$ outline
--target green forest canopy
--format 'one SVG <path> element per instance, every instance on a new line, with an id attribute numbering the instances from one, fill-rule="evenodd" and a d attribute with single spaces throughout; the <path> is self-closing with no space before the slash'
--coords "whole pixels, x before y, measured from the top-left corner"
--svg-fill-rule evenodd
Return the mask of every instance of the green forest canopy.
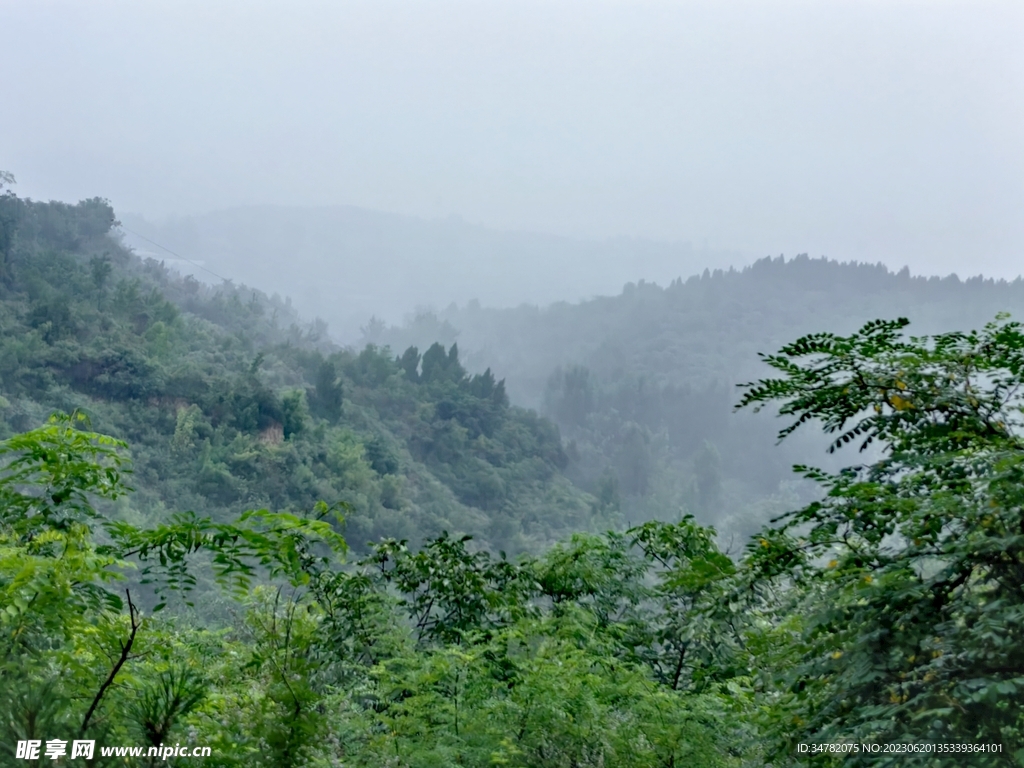
<path id="1" fill-rule="evenodd" d="M 1024 446 L 1021 435 L 1024 328 L 1004 321 L 975 332 L 906 339 L 903 322 L 875 321 L 848 337 L 822 333 L 802 338 L 767 359 L 779 374 L 747 386 L 742 406 L 777 404 L 794 420 L 783 435 L 816 418 L 836 448 L 879 442 L 882 458 L 835 474 L 804 468 L 826 495 L 752 538 L 741 559 L 720 553 L 713 532 L 687 518 L 598 535 L 578 533 L 539 556 L 512 560 L 470 548 L 468 538 L 442 534 L 415 552 L 394 538 L 381 540 L 364 556 L 346 565 L 347 546 L 330 521 L 337 511 L 319 504 L 305 514 L 250 511 L 227 523 L 184 512 L 156 526 L 140 526 L 102 514 L 93 501 L 125 494 L 126 444 L 86 431 L 67 416 L 0 444 L 7 468 L 0 480 L 1 713 L 6 750 L 17 740 L 71 734 L 111 743 L 211 745 L 213 765 L 573 766 L 776 765 L 878 765 L 870 745 L 930 745 L 928 753 L 894 758 L 934 766 L 1024 764 L 1024 516 Z M 202 562 L 237 608 L 226 626 L 206 626 L 192 614 L 139 610 L 130 591 L 191 594 Z M 850 751 L 802 752 L 800 744 L 846 744 Z"/>

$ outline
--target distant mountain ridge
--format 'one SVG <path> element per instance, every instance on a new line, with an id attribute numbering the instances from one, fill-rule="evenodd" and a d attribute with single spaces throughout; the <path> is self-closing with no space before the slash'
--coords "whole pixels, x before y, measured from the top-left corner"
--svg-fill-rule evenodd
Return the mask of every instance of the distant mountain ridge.
<path id="1" fill-rule="evenodd" d="M 569 473 L 576 484 L 599 495 L 611 480 L 622 493 L 626 519 L 641 520 L 686 508 L 723 530 L 749 533 L 773 515 L 795 505 L 790 467 L 795 463 L 828 463 L 821 441 L 809 432 L 775 446 L 779 422 L 769 414 L 732 413 L 739 396 L 735 385 L 768 373 L 757 353 L 772 353 L 806 333 L 825 331 L 846 334 L 877 318 L 909 317 L 914 335 L 982 327 L 1002 311 L 1024 320 L 1024 280 L 912 276 L 907 268 L 896 272 L 881 264 L 845 263 L 803 256 L 764 258 L 742 269 L 710 270 L 660 286 L 646 281 L 629 282 L 620 293 L 571 304 L 501 309 L 470 305 L 421 314 L 403 325 L 368 327 L 365 340 L 397 350 L 435 338 L 457 343 L 467 364 L 506 379 L 512 401 L 539 410 L 557 423 L 571 447 Z"/>
<path id="2" fill-rule="evenodd" d="M 625 282 L 643 279 L 665 282 L 701 269 L 743 264 L 746 258 L 738 252 L 698 249 L 687 243 L 669 243 L 629 238 L 588 241 L 535 233 L 494 230 L 455 218 L 428 220 L 346 206 L 318 207 L 249 206 L 154 223 L 132 214 L 121 216 L 126 226 L 153 243 L 127 233 L 125 242 L 158 258 L 176 258 L 152 244 L 157 243 L 219 275 L 291 297 L 307 316 L 324 317 L 337 339 L 348 342 L 358 338 L 358 329 L 374 315 L 394 324 L 423 305 L 438 308 L 475 301 L 490 307 L 511 307 L 526 303 L 540 305 L 616 293 Z M 200 269 L 193 271 L 199 279 L 210 280 L 210 274 Z"/>
<path id="3" fill-rule="evenodd" d="M 908 316 L 914 333 L 929 333 L 980 326 L 1002 311 L 1024 318 L 1024 281 L 911 275 L 907 268 L 895 272 L 885 265 L 838 261 L 801 254 L 793 258 L 767 257 L 741 268 L 706 269 L 663 285 L 643 280 L 627 282 L 616 295 L 602 296 L 576 303 L 558 302 L 545 307 L 500 308 L 471 305 L 422 314 L 398 325 L 367 328 L 363 340 L 400 349 L 432 336 L 458 342 L 465 358 L 507 377 L 515 400 L 531 405 L 540 406 L 548 374 L 558 365 L 582 364 L 606 379 L 642 375 L 667 383 L 700 385 L 752 376 L 760 370 L 757 353 L 770 351 L 802 334 L 823 329 L 847 333 L 873 317 Z"/>

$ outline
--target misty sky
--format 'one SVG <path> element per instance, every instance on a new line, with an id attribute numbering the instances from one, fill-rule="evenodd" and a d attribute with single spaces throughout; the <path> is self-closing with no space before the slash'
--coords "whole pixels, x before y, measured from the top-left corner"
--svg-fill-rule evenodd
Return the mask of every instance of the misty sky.
<path id="1" fill-rule="evenodd" d="M 429 217 L 457 214 L 484 225 L 588 237 L 630 235 L 741 250 L 753 256 L 797 252 L 908 265 L 916 272 L 1014 276 L 1023 271 L 1024 235 L 1024 2 L 840 2 L 730 2 L 686 3 L 562 1 L 385 2 L 62 2 L 0 0 L 0 167 L 16 174 L 19 194 L 46 199 L 109 198 L 118 210 L 158 217 L 253 203 L 344 204 Z"/>

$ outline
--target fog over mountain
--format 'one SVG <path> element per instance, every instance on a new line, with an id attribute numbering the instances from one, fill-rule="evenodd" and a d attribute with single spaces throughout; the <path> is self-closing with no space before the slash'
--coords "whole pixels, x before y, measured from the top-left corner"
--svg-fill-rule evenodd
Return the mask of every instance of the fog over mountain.
<path id="1" fill-rule="evenodd" d="M 743 254 L 635 238 L 586 240 L 525 232 L 505 232 L 470 224 L 455 216 L 435 221 L 351 207 L 311 207 L 253 206 L 154 223 L 136 215 L 122 215 L 126 240 L 141 256 L 149 256 L 205 282 L 219 283 L 218 276 L 289 297 L 304 316 L 326 319 L 333 337 L 344 342 L 358 341 L 371 318 L 395 324 L 424 309 L 440 310 L 452 303 L 464 305 L 472 301 L 491 307 L 512 307 L 524 303 L 540 305 L 618 293 L 623 285 L 638 278 L 665 283 L 710 267 L 726 267 L 747 262 Z"/>
<path id="2" fill-rule="evenodd" d="M 352 206 L 437 220 L 455 214 L 484 227 L 594 239 L 623 236 L 740 251 L 751 256 L 804 253 L 911 268 L 915 274 L 1017 276 L 1024 239 L 1024 8 L 1020 2 L 809 2 L 805 0 L 684 2 L 351 2 L 327 3 L 234 2 L 76 3 L 3 3 L 3 119 L 0 123 L 0 166 L 19 178 L 18 194 L 42 200 L 105 196 L 119 212 L 136 211 L 153 220 L 249 205 Z M 481 258 L 505 258 L 506 250 L 485 248 L 461 266 L 472 272 Z M 289 267 L 292 254 L 267 249 L 258 256 Z M 588 283 L 560 295 L 572 301 L 595 289 Z M 421 295 L 420 301 L 444 303 L 465 294 Z M 543 275 L 536 282 L 559 285 L 564 276 Z M 492 265 L 480 277 L 504 274 Z"/>

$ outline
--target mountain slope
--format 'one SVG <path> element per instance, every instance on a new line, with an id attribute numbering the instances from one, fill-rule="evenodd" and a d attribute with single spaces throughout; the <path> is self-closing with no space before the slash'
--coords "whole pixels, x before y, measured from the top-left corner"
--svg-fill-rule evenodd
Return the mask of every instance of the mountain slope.
<path id="1" fill-rule="evenodd" d="M 39 424 L 51 410 L 79 410 L 90 416 L 94 428 L 128 440 L 133 447 L 135 495 L 123 514 L 153 519 L 181 508 L 224 517 L 247 507 L 308 508 L 318 500 L 350 504 L 347 534 L 355 546 L 384 535 L 418 540 L 446 529 L 476 535 L 492 545 L 514 551 L 533 547 L 565 531 L 589 526 L 598 502 L 575 489 L 559 470 L 567 463 L 556 426 L 508 403 L 503 384 L 488 372 L 470 376 L 460 364 L 457 349 L 433 348 L 398 360 L 372 347 L 356 353 L 336 348 L 326 339 L 322 325 L 302 326 L 290 304 L 230 283 L 211 289 L 191 279 L 179 279 L 154 260 L 138 260 L 111 235 L 115 214 L 101 199 L 72 205 L 26 201 L 8 194 L 2 198 L 3 258 L 0 274 L 0 437 Z"/>
<path id="2" fill-rule="evenodd" d="M 799 256 L 793 260 L 765 258 L 742 270 L 710 270 L 664 287 L 642 281 L 627 284 L 619 295 L 545 307 L 489 308 L 472 304 L 420 315 L 401 326 L 367 328 L 366 339 L 398 349 L 435 337 L 456 342 L 473 367 L 488 367 L 507 379 L 512 401 L 538 408 L 558 424 L 570 445 L 570 477 L 597 495 L 616 485 L 627 518 L 673 517 L 682 507 L 731 534 L 748 534 L 773 514 L 800 501 L 803 492 L 789 470 L 793 463 L 829 464 L 819 442 L 800 435 L 776 448 L 777 421 L 768 414 L 732 413 L 738 396 L 734 385 L 765 374 L 758 356 L 814 330 L 848 334 L 872 318 L 910 317 L 912 333 L 927 333 L 982 326 L 1002 310 L 1024 318 L 1024 281 L 912 277 L 907 270 L 895 273 L 882 265 L 848 264 Z"/>

